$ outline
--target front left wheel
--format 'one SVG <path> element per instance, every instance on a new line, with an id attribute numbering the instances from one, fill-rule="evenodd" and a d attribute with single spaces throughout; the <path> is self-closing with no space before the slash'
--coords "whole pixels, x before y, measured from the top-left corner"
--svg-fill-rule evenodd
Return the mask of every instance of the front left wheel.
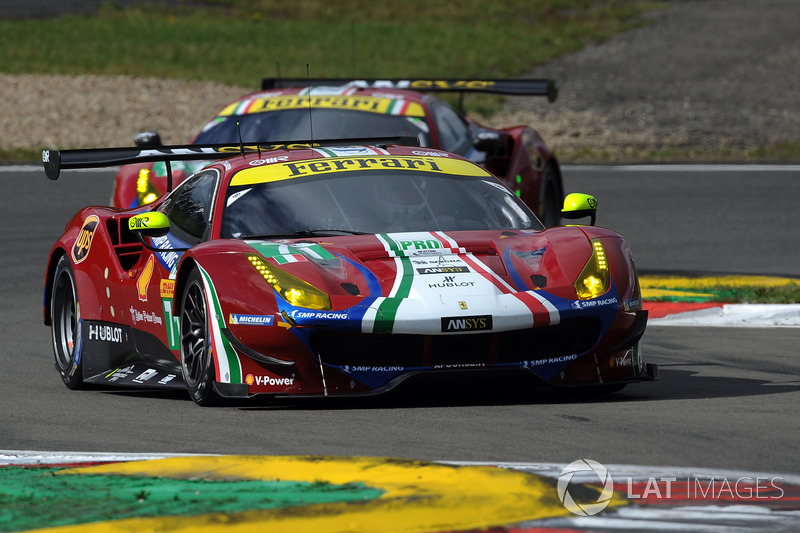
<path id="1" fill-rule="evenodd" d="M 73 390 L 83 388 L 81 351 L 80 344 L 80 308 L 74 272 L 68 256 L 64 255 L 60 258 L 55 270 L 51 299 L 51 330 L 55 361 L 55 366 L 66 386 Z"/>
<path id="2" fill-rule="evenodd" d="M 205 287 L 202 277 L 199 271 L 195 269 L 189 276 L 181 297 L 180 332 L 181 366 L 183 378 L 190 396 L 195 403 L 202 406 L 209 406 L 219 403 L 219 397 L 213 389 L 213 384 L 216 374 L 210 342 L 210 335 L 209 314 Z"/>

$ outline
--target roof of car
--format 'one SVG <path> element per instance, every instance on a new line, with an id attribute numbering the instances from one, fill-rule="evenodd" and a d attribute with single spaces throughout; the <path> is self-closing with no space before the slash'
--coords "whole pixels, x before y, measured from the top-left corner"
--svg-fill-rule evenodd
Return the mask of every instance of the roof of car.
<path id="1" fill-rule="evenodd" d="M 345 171 L 374 170 L 376 169 L 431 172 L 452 175 L 491 176 L 486 170 L 463 157 L 441 150 L 411 146 L 389 145 L 378 146 L 366 145 L 344 145 L 304 148 L 298 145 L 291 149 L 282 149 L 258 153 L 250 152 L 242 156 L 236 156 L 217 163 L 226 169 L 229 175 L 234 175 L 231 185 L 243 185 L 279 181 L 299 177 L 335 173 Z"/>
<path id="2" fill-rule="evenodd" d="M 413 90 L 361 88 L 350 86 L 315 86 L 313 87 L 297 87 L 260 91 L 244 95 L 221 110 L 216 116 L 244 115 L 252 113 L 291 109 L 322 108 L 345 109 L 368 112 L 419 117 L 425 116 L 424 105 L 431 97 Z"/>

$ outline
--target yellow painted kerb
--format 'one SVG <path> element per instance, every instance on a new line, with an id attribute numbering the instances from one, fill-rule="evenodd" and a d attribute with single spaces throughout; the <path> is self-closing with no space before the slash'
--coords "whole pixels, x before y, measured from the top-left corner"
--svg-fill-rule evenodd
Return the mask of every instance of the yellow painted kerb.
<path id="1" fill-rule="evenodd" d="M 743 287 L 763 287 L 767 288 L 782 287 L 787 285 L 800 283 L 799 279 L 781 277 L 744 275 L 707 276 L 690 277 L 663 275 L 642 275 L 639 279 L 643 299 L 652 299 L 668 297 L 677 298 L 712 298 L 714 294 L 713 290 L 732 289 Z"/>
<path id="2" fill-rule="evenodd" d="M 213 513 L 189 517 L 136 518 L 50 529 L 45 531 L 125 532 L 160 531 L 195 533 L 218 531 L 250 533 L 254 531 L 287 532 L 425 532 L 467 530 L 571 514 L 558 499 L 555 480 L 518 471 L 486 466 L 455 466 L 406 460 L 367 457 L 289 456 L 201 456 L 118 463 L 65 470 L 61 474 L 102 474 L 154 476 L 182 479 L 232 480 L 285 480 L 339 484 L 359 482 L 386 491 L 380 498 L 358 502 L 318 504 L 289 508 L 253 511 L 225 515 Z M 616 493 L 609 506 L 613 508 L 627 503 Z"/>

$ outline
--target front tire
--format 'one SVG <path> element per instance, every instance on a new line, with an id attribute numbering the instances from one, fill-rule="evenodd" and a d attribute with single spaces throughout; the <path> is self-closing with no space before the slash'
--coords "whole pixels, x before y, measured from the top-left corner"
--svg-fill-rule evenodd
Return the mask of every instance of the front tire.
<path id="1" fill-rule="evenodd" d="M 85 387 L 82 378 L 82 368 L 80 332 L 80 308 L 74 272 L 68 256 L 64 255 L 59 259 L 53 279 L 53 285 L 51 297 L 51 330 L 56 369 L 59 373 L 65 385 L 72 390 L 80 389 Z"/>
<path id="2" fill-rule="evenodd" d="M 553 227 L 561 224 L 561 212 L 563 199 L 561 198 L 560 191 L 558 184 L 558 174 L 553 164 L 549 162 L 544 168 L 542 176 L 543 185 L 541 198 L 537 215 L 545 227 Z"/>
<path id="3" fill-rule="evenodd" d="M 202 406 L 209 406 L 219 403 L 219 398 L 212 387 L 216 374 L 210 343 L 209 314 L 208 310 L 205 286 L 200 272 L 196 269 L 191 272 L 181 296 L 180 341 L 182 375 L 188 392 L 194 402 Z"/>

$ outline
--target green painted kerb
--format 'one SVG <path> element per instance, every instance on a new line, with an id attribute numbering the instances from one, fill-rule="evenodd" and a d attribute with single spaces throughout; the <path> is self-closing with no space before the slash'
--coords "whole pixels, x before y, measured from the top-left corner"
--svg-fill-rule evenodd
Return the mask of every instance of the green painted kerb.
<path id="1" fill-rule="evenodd" d="M 55 476 L 54 473 L 65 468 L 23 467 L 8 466 L 0 468 L 0 533 L 137 517 L 178 516 L 190 516 L 210 513 L 231 513 L 325 503 L 371 500 L 380 497 L 384 491 L 367 487 L 360 483 L 337 485 L 322 482 L 268 481 L 248 480 L 214 481 L 114 475 Z"/>

